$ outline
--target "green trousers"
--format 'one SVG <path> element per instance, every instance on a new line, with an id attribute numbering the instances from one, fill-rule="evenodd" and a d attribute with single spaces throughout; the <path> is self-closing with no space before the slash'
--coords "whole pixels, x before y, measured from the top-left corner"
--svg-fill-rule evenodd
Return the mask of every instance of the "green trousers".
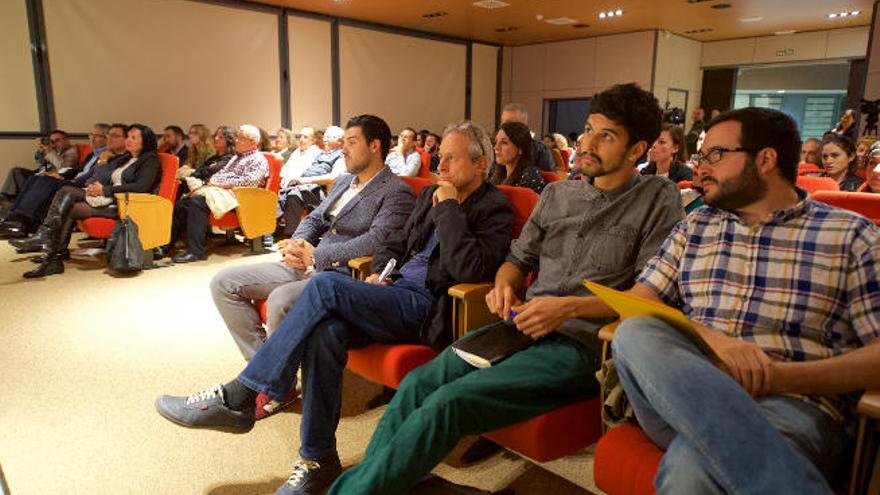
<path id="1" fill-rule="evenodd" d="M 600 357 L 584 346 L 566 337 L 550 334 L 530 347 L 489 368 L 477 369 L 464 362 L 448 347 L 437 358 L 408 374 L 379 422 L 360 464 L 344 473 L 331 488 L 329 494 L 345 495 L 362 494 L 405 494 L 455 447 L 463 436 L 484 433 L 528 419 L 559 407 L 596 396 L 599 387 L 594 374 L 600 365 Z"/>

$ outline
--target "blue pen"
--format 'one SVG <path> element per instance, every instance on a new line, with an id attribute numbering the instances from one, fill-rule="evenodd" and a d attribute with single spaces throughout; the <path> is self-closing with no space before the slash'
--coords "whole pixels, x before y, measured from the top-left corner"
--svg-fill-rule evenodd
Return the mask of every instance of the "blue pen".
<path id="1" fill-rule="evenodd" d="M 508 314 L 508 319 L 511 320 L 519 314 L 516 311 L 510 310 Z"/>

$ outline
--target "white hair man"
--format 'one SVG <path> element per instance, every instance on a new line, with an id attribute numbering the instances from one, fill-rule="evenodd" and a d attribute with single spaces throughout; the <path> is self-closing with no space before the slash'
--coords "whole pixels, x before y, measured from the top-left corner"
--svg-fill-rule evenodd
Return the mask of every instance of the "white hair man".
<path id="1" fill-rule="evenodd" d="M 176 263 L 184 263 L 206 259 L 208 216 L 212 211 L 207 204 L 206 195 L 217 193 L 211 189 L 232 189 L 236 187 L 257 187 L 269 172 L 268 163 L 265 157 L 259 152 L 260 132 L 258 128 L 252 125 L 240 125 L 236 133 L 234 147 L 236 154 L 226 165 L 211 177 L 208 183 L 200 187 L 191 187 L 191 195 L 177 201 L 174 211 L 171 241 L 162 251 L 163 256 L 169 251 L 185 230 L 186 251 L 171 259 Z"/>

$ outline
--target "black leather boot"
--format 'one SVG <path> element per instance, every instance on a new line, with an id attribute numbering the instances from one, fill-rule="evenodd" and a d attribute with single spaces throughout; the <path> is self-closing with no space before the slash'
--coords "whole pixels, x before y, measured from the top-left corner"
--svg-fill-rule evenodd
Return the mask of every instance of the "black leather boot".
<path id="1" fill-rule="evenodd" d="M 55 195 L 44 220 L 33 236 L 25 239 L 12 239 L 8 242 L 20 252 L 32 252 L 45 251 L 49 250 L 53 236 L 57 235 L 60 230 L 62 225 L 69 214 L 75 201 L 74 197 L 70 194 L 64 193 L 59 193 Z"/>
<path id="2" fill-rule="evenodd" d="M 50 239 L 44 261 L 35 269 L 23 274 L 23 278 L 39 278 L 64 272 L 63 255 L 63 251 L 66 251 L 73 230 L 75 225 L 75 220 L 72 216 L 69 207 L 59 228 L 50 235 Z"/>

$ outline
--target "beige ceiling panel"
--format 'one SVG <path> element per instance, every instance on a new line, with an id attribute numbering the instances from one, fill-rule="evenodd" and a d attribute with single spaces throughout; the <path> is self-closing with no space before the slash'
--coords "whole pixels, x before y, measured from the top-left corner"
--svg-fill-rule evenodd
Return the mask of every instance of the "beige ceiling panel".
<path id="1" fill-rule="evenodd" d="M 25 1 L 0 1 L 0 17 L 3 21 L 0 31 L 0 101 L 0 131 L 38 131 L 40 127 L 36 94 Z"/>
<path id="2" fill-rule="evenodd" d="M 828 32 L 811 32 L 777 36 L 768 36 L 756 38 L 754 63 L 770 63 L 820 59 L 825 58 L 828 36 Z"/>
<path id="3" fill-rule="evenodd" d="M 827 49 L 825 55 L 826 58 L 860 58 L 866 56 L 869 37 L 869 27 L 856 27 L 858 28 L 841 29 L 828 32 Z M 880 37 L 879 33 L 875 38 Z"/>
<path id="4" fill-rule="evenodd" d="M 548 90 L 591 87 L 593 82 L 593 74 L 595 62 L 596 38 L 550 43 L 546 45 L 546 57 L 543 87 Z"/>
<path id="5" fill-rule="evenodd" d="M 641 32 L 599 37 L 596 41 L 596 62 L 594 68 L 594 87 L 606 88 L 619 83 L 636 82 L 643 88 L 648 89 L 651 81 L 654 49 L 654 31 Z"/>
<path id="6" fill-rule="evenodd" d="M 732 40 L 708 42 L 703 44 L 701 54 L 701 67 L 727 66 L 753 63 L 756 43 L 756 38 L 745 38 Z"/>

